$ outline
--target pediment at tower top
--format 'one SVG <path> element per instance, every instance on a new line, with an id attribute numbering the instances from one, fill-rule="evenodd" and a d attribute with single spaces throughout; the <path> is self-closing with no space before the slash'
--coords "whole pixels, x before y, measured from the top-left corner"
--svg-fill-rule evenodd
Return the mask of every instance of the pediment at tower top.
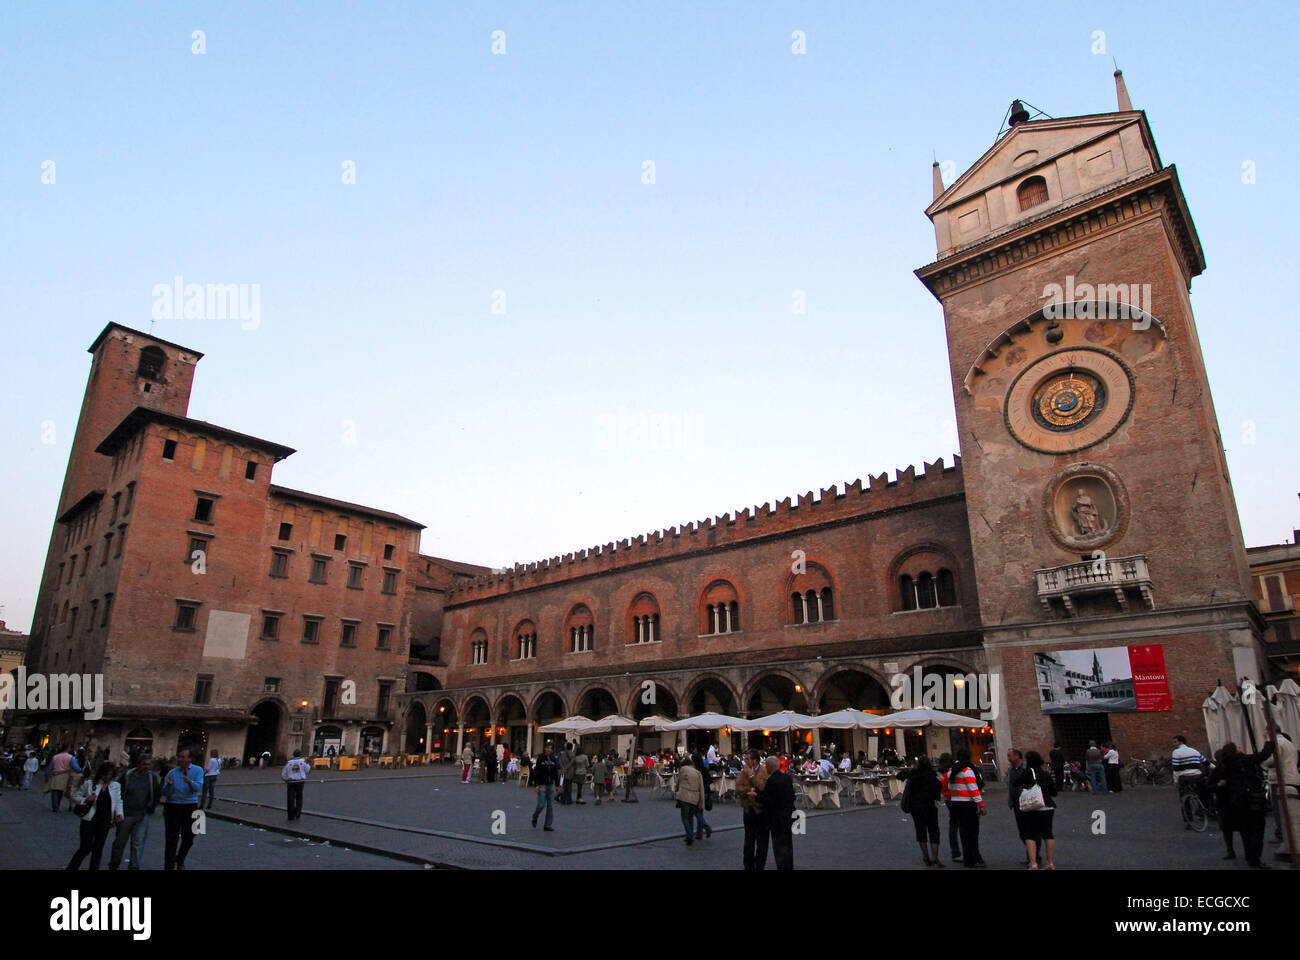
<path id="1" fill-rule="evenodd" d="M 940 258 L 1106 190 L 1163 169 L 1155 144 L 1142 111 L 1122 112 L 1055 119 L 1042 119 L 1016 124 L 925 210 L 935 225 L 938 254 Z"/>

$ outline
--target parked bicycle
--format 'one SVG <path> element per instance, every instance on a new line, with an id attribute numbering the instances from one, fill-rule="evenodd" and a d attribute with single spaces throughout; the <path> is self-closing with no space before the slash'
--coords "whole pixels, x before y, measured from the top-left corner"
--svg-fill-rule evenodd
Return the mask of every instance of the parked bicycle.
<path id="1" fill-rule="evenodd" d="M 1213 792 L 1209 788 L 1207 775 L 1179 777 L 1178 788 L 1180 808 L 1185 828 L 1201 832 L 1205 831 L 1211 819 L 1217 816 Z"/>
<path id="2" fill-rule="evenodd" d="M 1173 781 L 1173 773 L 1171 761 L 1164 757 L 1159 757 L 1151 761 L 1141 759 L 1134 761 L 1128 775 L 1128 786 L 1133 787 L 1143 784 L 1168 785 Z"/>

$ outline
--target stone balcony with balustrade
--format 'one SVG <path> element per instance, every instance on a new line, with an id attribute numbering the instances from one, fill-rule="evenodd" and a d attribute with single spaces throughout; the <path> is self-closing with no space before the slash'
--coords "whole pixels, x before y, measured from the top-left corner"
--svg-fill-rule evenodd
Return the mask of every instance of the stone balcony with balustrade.
<path id="1" fill-rule="evenodd" d="M 1036 570 L 1037 596 L 1045 612 L 1052 615 L 1052 600 L 1060 600 L 1068 617 L 1076 616 L 1075 598 L 1103 594 L 1113 594 L 1121 611 L 1128 613 L 1130 608 L 1129 591 L 1138 593 L 1146 610 L 1154 610 L 1151 579 L 1146 555 L 1139 555 L 1123 558 L 1102 558 Z"/>

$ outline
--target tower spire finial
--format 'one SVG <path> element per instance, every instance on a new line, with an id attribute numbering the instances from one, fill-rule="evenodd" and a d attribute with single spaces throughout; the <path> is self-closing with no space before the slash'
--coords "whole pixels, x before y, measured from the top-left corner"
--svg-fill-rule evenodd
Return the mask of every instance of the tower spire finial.
<path id="1" fill-rule="evenodd" d="M 936 158 L 933 164 L 932 171 L 933 199 L 937 199 L 941 196 L 945 189 L 940 165 Z"/>
<path id="2" fill-rule="evenodd" d="M 1132 111 L 1133 107 L 1123 78 L 1122 70 L 1119 69 L 1116 62 L 1116 67 L 1114 74 L 1117 96 L 1117 110 L 1120 112 Z"/>

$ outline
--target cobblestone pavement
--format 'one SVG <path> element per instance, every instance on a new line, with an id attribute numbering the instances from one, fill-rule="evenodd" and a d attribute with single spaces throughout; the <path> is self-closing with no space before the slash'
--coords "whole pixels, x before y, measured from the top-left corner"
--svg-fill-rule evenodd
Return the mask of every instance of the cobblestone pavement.
<path id="1" fill-rule="evenodd" d="M 444 867 L 555 869 L 592 868 L 739 869 L 742 838 L 740 811 L 735 804 L 717 804 L 707 816 L 715 835 L 688 848 L 673 801 L 638 788 L 639 803 L 556 807 L 554 833 L 529 826 L 536 793 L 514 783 L 461 785 L 455 767 L 348 773 L 314 771 L 305 791 L 304 815 L 287 837 L 271 830 L 290 830 L 284 816 L 285 790 L 275 771 L 236 770 L 223 773 L 206 836 L 199 838 L 190 862 L 194 867 L 280 869 L 405 867 L 418 869 L 424 862 Z M 1242 869 L 1242 860 L 1223 864 L 1223 844 L 1216 827 L 1202 834 L 1182 829 L 1172 787 L 1149 787 L 1101 797 L 1079 794 L 1061 796 L 1055 820 L 1059 869 Z M 795 836 L 795 866 L 800 869 L 923 869 L 910 820 L 894 804 L 809 812 L 804 835 Z M 0 801 L 0 822 L 30 828 L 4 831 L 10 837 L 0 849 L 0 868 L 63 866 L 77 845 L 75 823 L 69 815 L 54 816 L 36 789 L 26 794 L 7 791 Z M 1002 784 L 989 784 L 989 814 L 981 822 L 981 849 L 991 869 L 1020 869 L 1023 854 Z M 162 823 L 159 815 L 152 827 L 145 863 L 160 866 Z M 946 815 L 941 814 L 947 863 Z"/>

